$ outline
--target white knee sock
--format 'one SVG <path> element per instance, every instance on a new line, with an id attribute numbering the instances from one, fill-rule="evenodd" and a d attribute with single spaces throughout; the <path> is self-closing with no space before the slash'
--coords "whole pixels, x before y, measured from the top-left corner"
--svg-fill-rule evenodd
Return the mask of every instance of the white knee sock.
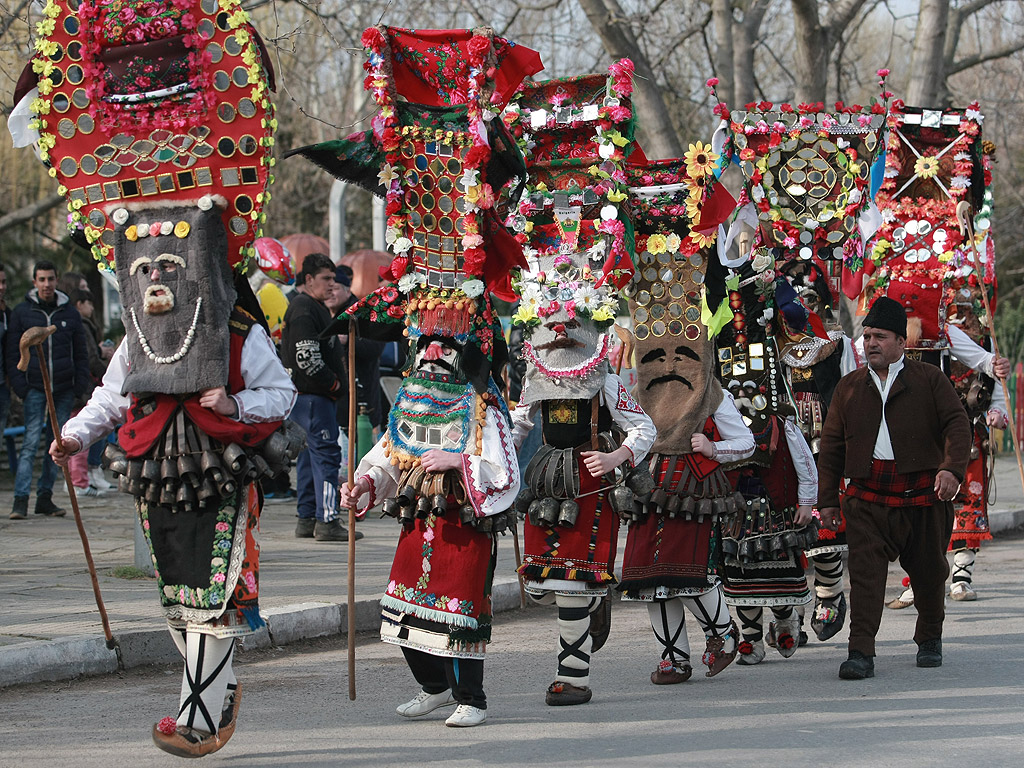
<path id="1" fill-rule="evenodd" d="M 601 599 L 582 595 L 578 596 L 556 595 L 556 603 L 558 610 L 559 647 L 556 680 L 580 687 L 588 686 L 592 641 L 589 633 L 590 623 L 590 610 L 594 601 Z"/>
<path id="2" fill-rule="evenodd" d="M 180 707 L 177 724 L 210 733 L 218 732 L 222 712 L 228 695 L 228 685 L 236 683 L 231 667 L 235 643 L 234 638 L 220 638 L 196 632 L 186 632 L 186 662 L 181 691 Z"/>
<path id="3" fill-rule="evenodd" d="M 732 621 L 728 606 L 725 602 L 721 587 L 717 586 L 713 589 L 698 596 L 690 598 L 682 598 L 690 609 L 707 638 L 726 636 Z M 735 649 L 738 639 L 729 635 L 722 649 L 724 653 L 730 653 Z"/>
<path id="4" fill-rule="evenodd" d="M 740 629 L 743 640 L 757 646 L 763 641 L 763 609 L 758 606 L 736 606 L 736 610 L 737 616 L 740 622 Z"/>
<path id="5" fill-rule="evenodd" d="M 665 600 L 658 600 L 648 604 L 649 615 L 654 633 L 662 648 L 661 659 L 670 661 L 674 665 L 688 664 L 690 660 L 690 649 L 685 627 L 685 613 L 683 607 L 683 598 L 678 597 Z"/>

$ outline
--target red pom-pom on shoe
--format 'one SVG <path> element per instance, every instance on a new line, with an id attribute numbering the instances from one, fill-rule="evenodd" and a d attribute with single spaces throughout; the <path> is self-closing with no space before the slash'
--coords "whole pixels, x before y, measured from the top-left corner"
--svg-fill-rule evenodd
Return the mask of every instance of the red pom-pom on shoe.
<path id="1" fill-rule="evenodd" d="M 167 716 L 161 719 L 157 725 L 157 729 L 162 733 L 169 736 L 175 733 L 177 728 L 177 723 L 174 717 Z"/>
<path id="2" fill-rule="evenodd" d="M 909 576 L 905 576 L 902 580 L 902 586 L 907 589 L 910 585 L 910 580 Z"/>

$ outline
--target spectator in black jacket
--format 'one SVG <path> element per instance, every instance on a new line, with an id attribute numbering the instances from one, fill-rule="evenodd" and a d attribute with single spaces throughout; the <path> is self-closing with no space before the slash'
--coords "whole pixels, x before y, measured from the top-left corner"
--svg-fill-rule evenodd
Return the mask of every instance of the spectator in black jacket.
<path id="1" fill-rule="evenodd" d="M 74 398 L 85 394 L 91 384 L 85 333 L 81 318 L 66 294 L 57 290 L 57 270 L 50 261 L 39 261 L 33 268 L 33 288 L 12 312 L 5 347 L 6 373 L 12 389 L 24 402 L 25 433 L 15 481 L 15 497 L 10 519 L 26 519 L 35 457 L 41 437 L 45 439 L 44 446 L 52 440 L 38 349 L 32 352 L 27 372 L 18 371 L 19 342 L 24 332 L 31 327 L 55 325 L 57 330 L 42 344 L 43 360 L 49 372 L 58 422 L 61 426 L 69 417 Z M 52 501 L 52 491 L 57 469 L 44 450 L 42 471 L 37 486 L 35 513 L 48 516 L 62 516 L 66 513 Z"/>
<path id="2" fill-rule="evenodd" d="M 2 362 L 6 343 L 6 337 L 11 315 L 11 311 L 6 303 L 6 292 L 7 288 L 5 266 L 0 262 L 0 437 L 7 426 L 10 404 L 11 393 L 5 371 L 5 366 Z"/>
<path id="3" fill-rule="evenodd" d="M 339 520 L 337 485 L 341 461 L 335 403 L 346 385 L 340 344 L 336 336 L 320 337 L 333 318 L 325 303 L 334 293 L 335 266 L 325 254 L 309 254 L 304 260 L 296 282 L 304 288 L 292 298 L 285 316 L 280 355 L 299 393 L 290 417 L 307 432 L 307 448 L 297 457 L 297 537 L 328 541 L 347 541 L 349 533 Z"/>

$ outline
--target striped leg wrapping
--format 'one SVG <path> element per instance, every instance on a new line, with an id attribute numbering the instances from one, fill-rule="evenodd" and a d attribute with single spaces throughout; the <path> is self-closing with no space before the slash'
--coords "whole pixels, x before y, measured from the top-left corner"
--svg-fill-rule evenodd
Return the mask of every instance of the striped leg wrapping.
<path id="1" fill-rule="evenodd" d="M 218 731 L 222 711 L 229 695 L 228 688 L 236 683 L 231 667 L 235 643 L 234 638 L 221 638 L 189 631 L 185 636 L 186 643 L 185 666 L 177 724 L 214 734 Z"/>
<path id="2" fill-rule="evenodd" d="M 952 583 L 963 582 L 971 585 L 978 549 L 965 549 L 956 551 L 953 558 Z"/>
<path id="3" fill-rule="evenodd" d="M 670 661 L 673 665 L 690 662 L 690 650 L 685 628 L 685 613 L 683 607 L 683 599 L 678 597 L 665 600 L 659 600 L 648 604 L 649 615 L 654 633 L 662 648 L 661 659 Z"/>
<path id="4" fill-rule="evenodd" d="M 816 595 L 819 600 L 836 597 L 843 589 L 843 582 L 844 572 L 841 552 L 830 552 L 817 555 L 813 558 L 814 570 L 814 586 Z"/>
<path id="5" fill-rule="evenodd" d="M 557 595 L 559 641 L 558 666 L 555 680 L 569 683 L 578 687 L 589 686 L 590 657 L 592 642 L 589 632 L 590 624 L 590 611 L 596 597 Z"/>

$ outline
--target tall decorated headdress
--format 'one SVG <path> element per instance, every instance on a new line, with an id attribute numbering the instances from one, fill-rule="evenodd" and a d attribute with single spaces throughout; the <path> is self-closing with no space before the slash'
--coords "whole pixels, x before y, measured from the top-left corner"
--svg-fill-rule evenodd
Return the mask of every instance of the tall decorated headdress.
<path id="1" fill-rule="evenodd" d="M 16 100 L 30 100 L 39 153 L 67 199 L 72 226 L 82 229 L 102 269 L 116 270 L 124 311 L 128 347 L 133 363 L 125 383 L 125 391 L 190 394 L 228 381 L 228 318 L 237 299 L 233 269 L 253 254 L 268 197 L 273 139 L 272 74 L 259 38 L 237 0 L 170 0 L 166 2 L 48 0 L 37 28 L 36 53 L 19 84 Z"/>
<path id="2" fill-rule="evenodd" d="M 719 156 L 701 142 L 691 146 L 683 159 L 660 161 L 629 168 L 629 200 L 635 228 L 636 273 L 624 292 L 629 299 L 638 375 L 637 400 L 658 426 L 658 436 L 652 450 L 656 453 L 689 453 L 691 436 L 702 429 L 722 400 L 721 387 L 716 378 L 715 316 L 727 315 L 725 271 L 717 255 L 716 242 L 719 225 L 734 211 L 735 201 L 724 187 L 713 179 Z"/>
<path id="3" fill-rule="evenodd" d="M 480 392 L 485 392 L 495 346 L 503 342 L 489 296 L 514 300 L 510 279 L 512 269 L 522 264 L 522 248 L 502 226 L 495 209 L 502 187 L 526 176 L 521 153 L 498 115 L 524 77 L 542 68 L 536 52 L 495 36 L 491 30 L 409 30 L 380 26 L 367 29 L 361 38 L 368 55 L 366 86 L 380 108 L 371 129 L 342 139 L 295 150 L 338 178 L 359 183 L 386 199 L 388 247 L 395 257 L 383 276 L 388 283 L 349 308 L 348 317 L 357 319 L 361 335 L 395 339 L 404 332 L 414 341 L 423 335 L 454 338 L 462 348 L 461 365 Z"/>
<path id="4" fill-rule="evenodd" d="M 252 243 L 259 233 L 271 178 L 274 113 L 270 98 L 274 77 L 261 42 L 239 0 L 167 0 L 161 3 L 138 0 L 47 0 L 35 43 L 35 57 L 19 84 L 16 102 L 38 89 L 31 105 L 39 135 L 38 149 L 67 199 L 72 222 L 83 230 L 101 267 L 113 268 L 117 225 L 109 213 L 119 208 L 141 210 L 172 206 L 192 206 L 201 198 L 219 194 L 226 202 L 220 210 L 227 236 L 227 261 L 234 267 L 253 254 Z M 148 225 L 157 219 L 143 216 Z"/>
<path id="5" fill-rule="evenodd" d="M 883 90 L 880 101 L 874 100 L 867 107 L 836 102 L 832 111 L 821 103 L 793 105 L 758 101 L 732 113 L 721 103 L 716 110 L 724 121 L 715 143 L 721 142 L 723 156 L 738 164 L 743 173 L 746 197 L 756 210 L 759 234 L 753 245 L 781 249 L 785 258 L 853 259 L 864 247 L 859 234 L 859 216 L 869 210 L 871 198 L 881 181 L 886 105 L 891 93 Z M 889 70 L 878 70 L 882 88 Z M 708 80 L 713 92 L 717 80 Z"/>
<path id="6" fill-rule="evenodd" d="M 610 66 L 609 74 L 586 75 L 525 85 L 504 115 L 526 154 L 529 173 L 526 188 L 506 222 L 524 248 L 527 264 L 520 275 L 521 304 L 512 321 L 526 329 L 524 351 L 530 364 L 527 375 L 532 399 L 592 397 L 601 387 L 607 372 L 608 330 L 614 322 L 619 290 L 632 278 L 633 229 L 623 204 L 627 198 L 626 160 L 633 154 L 632 63 L 627 58 Z"/>
<path id="7" fill-rule="evenodd" d="M 934 110 L 908 107 L 898 103 L 889 118 L 885 181 L 877 195 L 883 221 L 861 268 L 867 278 L 859 306 L 865 312 L 877 296 L 886 295 L 903 305 L 912 321 L 920 322 L 920 332 L 913 332 L 910 347 L 926 350 L 947 347 L 946 326 L 953 315 L 972 329 L 972 336 L 981 337 L 992 325 L 985 316 L 980 290 L 984 287 L 994 299 L 996 281 L 993 245 L 989 230 L 991 218 L 991 155 L 985 151 L 981 128 L 983 117 L 976 102 L 966 109 Z M 959 230 L 957 207 L 963 202 L 969 203 L 982 273 L 976 269 L 970 242 Z"/>

